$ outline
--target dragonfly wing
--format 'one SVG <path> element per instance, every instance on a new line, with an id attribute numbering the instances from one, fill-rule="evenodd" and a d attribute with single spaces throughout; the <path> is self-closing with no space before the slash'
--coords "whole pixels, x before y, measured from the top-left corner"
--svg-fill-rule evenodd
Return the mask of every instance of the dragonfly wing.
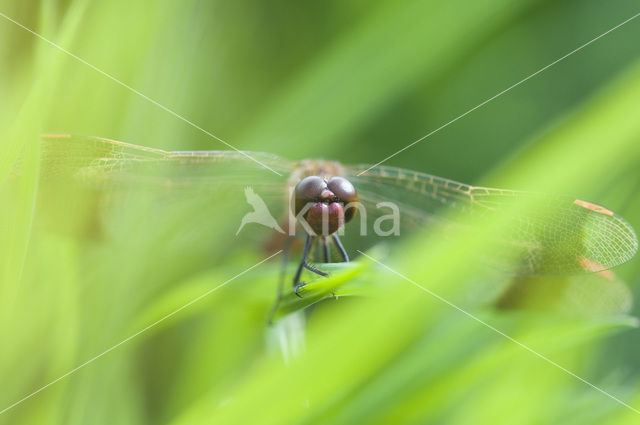
<path id="1" fill-rule="evenodd" d="M 65 135 L 44 135 L 42 139 L 42 159 L 41 174 L 44 179 L 69 178 L 91 185 L 109 187 L 140 185 L 155 185 L 184 190 L 194 189 L 198 191 L 217 188 L 221 184 L 266 186 L 280 184 L 285 181 L 292 167 L 292 163 L 274 155 L 256 152 L 228 151 L 191 151 L 173 152 L 138 146 L 122 142 L 96 137 Z"/>
<path id="2" fill-rule="evenodd" d="M 133 217 L 133 211 L 148 211 L 146 220 L 155 220 L 157 228 L 167 229 L 178 219 L 185 235 L 189 233 L 188 227 L 201 236 L 211 227 L 228 231 L 231 236 L 236 232 L 244 214 L 250 212 L 252 208 L 247 202 L 247 191 L 251 191 L 261 197 L 269 207 L 269 212 L 278 219 L 285 208 L 286 183 L 292 164 L 276 156 L 262 153 L 229 151 L 196 151 L 174 152 L 138 146 L 117 141 L 94 137 L 63 135 L 47 135 L 42 137 L 40 184 L 40 204 L 47 213 L 45 219 L 52 225 L 65 231 L 100 232 L 113 228 L 113 233 L 119 232 L 118 217 Z M 260 163 L 278 171 L 279 175 L 263 167 Z M 251 230 L 265 226 L 250 226 Z"/>
<path id="3" fill-rule="evenodd" d="M 376 211 L 375 204 L 384 201 L 391 201 L 399 207 L 402 225 L 406 230 L 427 225 L 465 227 L 465 222 L 481 216 L 499 220 L 501 229 L 492 236 L 490 253 L 486 261 L 501 268 L 500 258 L 517 258 L 516 264 L 510 264 L 509 271 L 517 275 L 530 276 L 573 274 L 605 270 L 629 260 L 637 251 L 638 240 L 631 226 L 622 218 L 608 209 L 592 203 L 568 197 L 477 187 L 414 171 L 385 166 L 376 167 L 357 176 L 369 166 L 354 166 L 347 169 L 351 181 L 358 189 L 360 198 L 368 211 Z M 458 214 L 444 214 L 452 210 Z M 519 203 L 527 208 L 518 208 Z"/>

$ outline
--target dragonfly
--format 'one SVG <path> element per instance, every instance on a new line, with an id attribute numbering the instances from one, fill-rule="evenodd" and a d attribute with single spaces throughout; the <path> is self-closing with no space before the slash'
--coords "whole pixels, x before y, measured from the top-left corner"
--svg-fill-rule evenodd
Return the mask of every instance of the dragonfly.
<path id="1" fill-rule="evenodd" d="M 632 226 L 616 213 L 600 205 L 573 197 L 474 186 L 416 171 L 389 166 L 345 165 L 335 161 L 319 160 L 290 161 L 268 153 L 237 151 L 166 151 L 98 137 L 59 134 L 42 136 L 41 174 L 46 181 L 67 177 L 101 187 L 127 187 L 131 185 L 160 188 L 168 193 L 196 193 L 200 196 L 221 187 L 251 187 L 264 198 L 289 202 L 293 199 L 295 212 L 299 212 L 298 202 L 310 204 L 304 218 L 322 213 L 329 218 L 328 229 L 311 231 L 307 227 L 302 258 L 293 281 L 297 294 L 303 267 L 321 276 L 327 274 L 308 263 L 307 256 L 315 240 L 323 249 L 325 263 L 332 260 L 329 243 L 335 243 L 341 261 L 350 261 L 347 252 L 337 235 L 356 214 L 368 214 L 368 220 L 379 217 L 378 206 L 383 202 L 392 202 L 400 213 L 400 227 L 405 232 L 429 226 L 441 228 L 463 229 L 479 217 L 496 217 L 500 219 L 499 230 L 490 237 L 493 248 L 477 254 L 487 257 L 487 262 L 517 276 L 571 275 L 606 271 L 629 260 L 637 252 L 638 240 Z M 357 208 L 347 212 L 344 208 L 350 201 L 357 201 Z M 522 202 L 526 208 L 513 208 Z"/>

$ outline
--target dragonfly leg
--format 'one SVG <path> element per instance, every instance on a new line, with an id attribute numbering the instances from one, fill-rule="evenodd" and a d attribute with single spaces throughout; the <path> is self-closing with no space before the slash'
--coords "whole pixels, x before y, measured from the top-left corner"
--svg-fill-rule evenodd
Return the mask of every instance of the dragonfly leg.
<path id="1" fill-rule="evenodd" d="M 311 245 L 315 238 L 307 234 L 305 241 L 302 258 L 293 281 L 294 286 L 295 290 L 294 291 L 297 296 L 301 297 L 299 293 L 299 289 L 307 283 L 304 282 L 300 282 L 300 279 L 303 268 L 304 268 L 314 273 L 324 277 L 328 277 L 328 274 L 310 265 L 307 261 Z"/>
<path id="2" fill-rule="evenodd" d="M 294 290 L 295 295 L 299 297 L 299 298 L 303 298 L 302 297 L 299 292 L 300 288 L 301 288 L 306 285 L 306 282 L 302 282 L 295 285 Z"/>
<path id="3" fill-rule="evenodd" d="M 330 263 L 331 257 L 330 248 L 329 243 L 326 237 L 322 237 L 322 242 L 324 250 L 324 257 L 325 263 Z"/>
<path id="4" fill-rule="evenodd" d="M 326 237 L 322 237 L 322 242 L 324 250 L 325 263 L 330 263 L 331 259 L 331 255 L 329 241 Z M 332 291 L 331 290 L 331 294 L 337 301 L 338 297 L 333 291 Z"/>
<path id="5" fill-rule="evenodd" d="M 328 276 L 328 274 L 310 265 L 305 262 L 303 265 L 304 267 L 305 268 L 310 271 L 321 276 L 326 277 Z"/>
<path id="6" fill-rule="evenodd" d="M 307 258 L 309 253 L 310 246 L 312 239 L 310 235 L 306 234 L 302 257 L 299 265 L 293 280 L 294 290 L 295 294 L 299 297 L 301 297 L 298 291 L 303 286 L 307 284 L 304 282 L 300 282 L 300 279 L 303 268 L 308 268 L 307 262 Z"/>
<path id="7" fill-rule="evenodd" d="M 332 236 L 334 242 L 340 253 L 341 257 L 342 257 L 344 262 L 348 262 L 350 261 L 348 255 L 341 242 L 337 234 L 335 232 Z"/>
<path id="8" fill-rule="evenodd" d="M 310 241 L 311 238 L 309 234 L 307 234 L 305 240 L 302 257 L 294 278 L 293 282 L 294 286 L 298 284 L 299 282 L 302 270 L 306 263 L 307 256 L 309 251 Z"/>

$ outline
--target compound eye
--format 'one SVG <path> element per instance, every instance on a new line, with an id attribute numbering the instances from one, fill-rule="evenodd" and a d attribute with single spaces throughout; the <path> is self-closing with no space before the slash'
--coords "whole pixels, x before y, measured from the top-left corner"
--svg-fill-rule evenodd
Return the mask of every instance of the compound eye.
<path id="1" fill-rule="evenodd" d="M 296 186 L 294 191 L 295 201 L 296 215 L 302 210 L 307 203 L 315 201 L 327 187 L 326 183 L 320 176 L 308 176 L 301 180 Z"/>
<path id="2" fill-rule="evenodd" d="M 357 193 L 355 187 L 347 179 L 340 177 L 333 177 L 328 181 L 327 186 L 329 190 L 331 190 L 343 203 L 356 202 L 357 200 Z"/>
<path id="3" fill-rule="evenodd" d="M 346 205 L 352 203 L 357 203 L 358 199 L 356 190 L 352 183 L 345 178 L 341 177 L 333 177 L 328 181 L 327 186 L 329 190 L 335 194 L 338 199 Z M 356 206 L 352 205 L 345 209 L 345 222 L 351 221 L 356 212 Z"/>

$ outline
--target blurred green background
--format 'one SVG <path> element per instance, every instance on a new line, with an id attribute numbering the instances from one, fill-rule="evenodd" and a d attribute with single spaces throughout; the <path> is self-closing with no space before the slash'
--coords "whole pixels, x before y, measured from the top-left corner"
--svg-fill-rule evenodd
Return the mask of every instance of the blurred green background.
<path id="1" fill-rule="evenodd" d="M 271 152 L 292 159 L 320 157 L 352 162 L 375 163 L 639 12 L 636 1 L 332 1 L 311 3 L 287 1 L 10 1 L 0 0 L 1 12 L 240 149 Z M 638 424 L 638 414 L 396 276 L 366 261 L 353 279 L 372 291 L 369 296 L 326 303 L 312 313 L 305 329 L 306 350 L 285 363 L 264 321 L 275 293 L 281 258 L 276 257 L 0 415 L 0 424 L 201 424 L 205 423 L 456 424 Z M 0 175 L 2 179 L 0 224 L 0 411 L 267 257 L 259 248 L 268 231 L 230 240 L 245 206 L 204 199 L 197 217 L 179 205 L 160 206 L 135 198 L 113 212 L 100 236 L 88 235 L 80 226 L 71 233 L 50 230 L 42 218 L 53 215 L 36 197 L 40 133 L 73 133 L 105 137 L 156 148 L 179 150 L 227 148 L 217 141 L 0 16 Z M 388 163 L 473 184 L 567 194 L 607 205 L 640 229 L 640 18 L 627 24 L 392 159 Z M 482 250 L 482 233 L 472 241 L 445 242 L 424 233 L 379 256 L 396 269 L 602 389 L 640 410 L 640 336 L 633 319 L 640 311 L 600 311 L 610 289 L 594 289 L 586 314 L 567 314 L 555 308 L 495 309 L 494 277 L 471 275 L 459 250 Z M 640 294 L 640 260 L 636 258 L 615 271 L 633 294 Z M 13 176 L 17 156 L 21 156 L 21 178 Z"/>

